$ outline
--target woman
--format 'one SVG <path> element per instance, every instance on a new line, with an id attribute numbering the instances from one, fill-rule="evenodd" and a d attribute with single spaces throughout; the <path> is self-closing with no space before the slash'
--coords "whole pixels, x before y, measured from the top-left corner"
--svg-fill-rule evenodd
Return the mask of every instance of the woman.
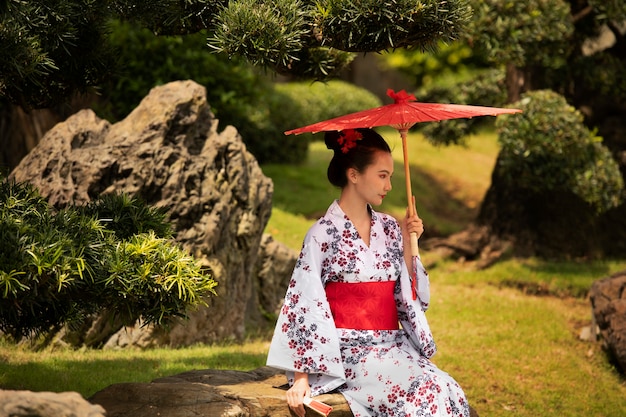
<path id="1" fill-rule="evenodd" d="M 429 279 L 418 257 L 410 256 L 409 233 L 423 234 L 423 225 L 418 216 L 406 216 L 401 227 L 393 217 L 373 211 L 372 206 L 380 205 L 390 189 L 394 165 L 389 145 L 372 129 L 356 129 L 339 132 L 328 132 L 325 137 L 326 146 L 335 152 L 327 170 L 329 181 L 341 189 L 340 198 L 332 203 L 327 212 L 307 233 L 291 279 L 270 347 L 267 365 L 286 370 L 290 387 L 286 394 L 289 407 L 300 417 L 305 416 L 304 399 L 337 389 L 344 395 L 355 417 L 376 416 L 469 416 L 469 407 L 462 389 L 448 374 L 438 369 L 429 359 L 435 352 L 435 345 L 424 314 L 429 302 Z M 411 278 L 407 265 L 412 265 L 415 277 Z"/>

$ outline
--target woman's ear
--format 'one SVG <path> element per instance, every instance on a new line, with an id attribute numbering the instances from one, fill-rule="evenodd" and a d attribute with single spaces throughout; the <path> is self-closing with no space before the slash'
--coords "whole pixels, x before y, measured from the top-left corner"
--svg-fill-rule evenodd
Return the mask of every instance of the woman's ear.
<path id="1" fill-rule="evenodd" d="M 348 181 L 353 184 L 355 184 L 357 181 L 358 176 L 358 172 L 356 169 L 352 168 L 348 168 L 347 173 L 346 171 Z"/>

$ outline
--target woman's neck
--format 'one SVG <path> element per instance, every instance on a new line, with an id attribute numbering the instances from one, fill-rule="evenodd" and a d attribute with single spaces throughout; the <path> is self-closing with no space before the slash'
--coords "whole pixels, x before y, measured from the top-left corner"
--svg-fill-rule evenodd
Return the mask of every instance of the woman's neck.
<path id="1" fill-rule="evenodd" d="M 369 222 L 371 215 L 368 209 L 368 204 L 364 201 L 353 196 L 345 195 L 348 193 L 342 193 L 339 199 L 338 203 L 342 210 L 353 223 L 359 223 L 367 221 Z"/>

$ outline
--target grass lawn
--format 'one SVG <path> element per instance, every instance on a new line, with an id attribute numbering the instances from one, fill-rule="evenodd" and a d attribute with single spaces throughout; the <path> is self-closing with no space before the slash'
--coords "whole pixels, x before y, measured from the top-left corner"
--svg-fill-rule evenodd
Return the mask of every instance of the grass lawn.
<path id="1" fill-rule="evenodd" d="M 626 416 L 626 381 L 607 360 L 599 342 L 581 341 L 578 336 L 581 328 L 591 324 L 591 311 L 587 291 L 594 281 L 626 268 L 626 259 L 591 262 L 559 262 L 536 259 L 508 259 L 483 270 L 475 270 L 472 265 L 439 258 L 437 254 L 425 252 L 421 254 L 430 274 L 432 295 L 431 307 L 427 313 L 438 347 L 434 362 L 454 377 L 466 391 L 469 401 L 482 417 L 526 416 L 531 417 L 611 417 Z M 85 398 L 114 383 L 147 381 L 185 371 L 210 368 L 250 370 L 263 365 L 268 346 L 268 337 L 258 337 L 243 343 L 171 349 L 94 351 L 88 350 L 48 349 L 38 352 L 6 342 L 0 343 L 0 388 L 42 391 L 79 391 Z M 489 131 L 469 139 L 467 147 L 437 148 L 430 145 L 418 134 L 412 133 L 410 139 L 411 177 L 418 210 L 431 234 L 446 234 L 461 230 L 473 217 L 487 188 L 498 148 L 495 135 Z M 318 141 L 311 145 L 310 157 L 298 167 L 272 165 L 262 166 L 265 174 L 273 179 L 275 189 L 273 213 L 266 229 L 276 239 L 297 250 L 307 229 L 339 193 L 326 182 L 325 171 L 331 153 Z M 395 166 L 394 189 L 380 209 L 402 217 L 406 206 L 400 139 L 395 130 L 381 130 L 394 149 Z"/>

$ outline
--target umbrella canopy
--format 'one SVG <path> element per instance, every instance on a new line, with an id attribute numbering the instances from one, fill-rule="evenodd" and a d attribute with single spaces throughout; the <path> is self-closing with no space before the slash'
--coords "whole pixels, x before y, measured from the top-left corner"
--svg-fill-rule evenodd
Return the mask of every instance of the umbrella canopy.
<path id="1" fill-rule="evenodd" d="M 394 103 L 338 117 L 288 131 L 284 134 L 314 133 L 318 132 L 359 128 L 370 128 L 380 126 L 390 126 L 398 130 L 402 139 L 406 188 L 409 210 L 411 215 L 415 213 L 410 181 L 410 176 L 406 138 L 408 129 L 417 123 L 438 121 L 459 118 L 470 118 L 478 116 L 492 116 L 522 112 L 518 109 L 436 103 L 426 103 L 418 102 L 413 94 L 408 94 L 404 89 L 398 92 L 388 89 L 386 94 L 393 99 Z M 411 235 L 412 255 L 418 255 L 417 236 Z"/>
<path id="2" fill-rule="evenodd" d="M 416 101 L 415 96 L 402 90 L 397 93 L 389 89 L 386 94 L 393 99 L 394 103 L 338 117 L 284 132 L 287 134 L 299 134 L 309 132 L 314 133 L 324 131 L 341 130 L 353 128 L 361 128 L 383 126 L 390 126 L 399 130 L 407 130 L 417 123 L 437 121 L 459 118 L 469 118 L 488 115 L 494 116 L 509 113 L 517 113 L 522 111 L 518 109 L 465 105 L 438 103 L 425 103 Z"/>

